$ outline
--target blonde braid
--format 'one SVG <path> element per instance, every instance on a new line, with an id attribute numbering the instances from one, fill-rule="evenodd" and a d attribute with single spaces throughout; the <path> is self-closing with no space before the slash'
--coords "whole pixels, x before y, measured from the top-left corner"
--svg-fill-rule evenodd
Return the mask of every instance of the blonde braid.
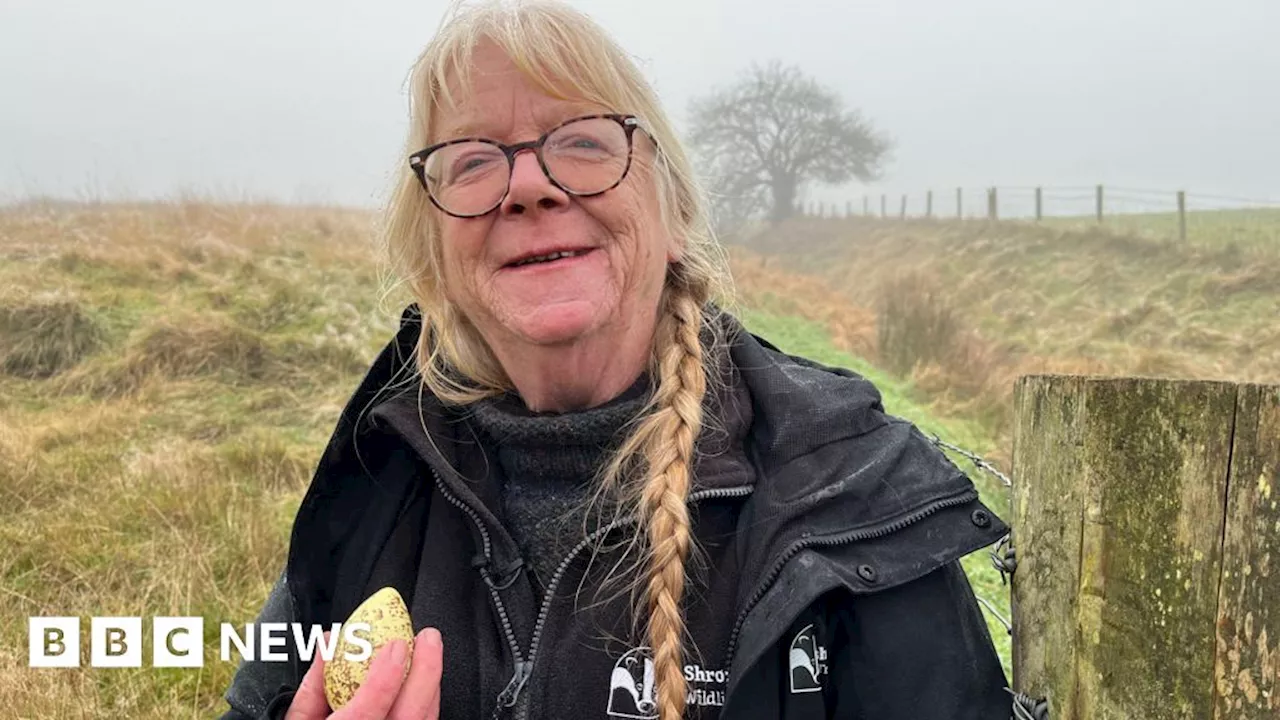
<path id="1" fill-rule="evenodd" d="M 682 644 L 685 628 L 681 605 L 686 579 L 685 566 L 692 544 L 691 524 L 686 502 L 691 484 L 695 440 L 702 425 L 702 401 L 707 387 L 700 340 L 701 304 L 687 292 L 677 292 L 672 299 L 672 313 L 663 319 L 663 341 L 658 359 L 659 381 L 655 393 L 655 411 L 651 417 L 655 431 L 648 436 L 654 442 L 646 443 L 649 478 L 641 493 L 640 510 L 648 536 L 647 600 L 649 640 L 653 651 L 660 720 L 678 720 L 684 713 L 687 689 L 683 671 Z"/>

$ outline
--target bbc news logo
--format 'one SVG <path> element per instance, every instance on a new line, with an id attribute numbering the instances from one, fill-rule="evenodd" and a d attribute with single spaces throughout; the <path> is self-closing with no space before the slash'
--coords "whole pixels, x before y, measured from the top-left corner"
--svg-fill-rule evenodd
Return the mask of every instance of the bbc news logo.
<path id="1" fill-rule="evenodd" d="M 240 661 L 287 662 L 290 656 L 288 650 L 290 642 L 300 660 L 310 661 L 316 653 L 327 662 L 332 661 L 341 640 L 352 646 L 344 655 L 346 660 L 363 661 L 372 655 L 369 623 L 331 624 L 328 641 L 324 638 L 322 626 L 304 626 L 299 623 L 247 623 L 239 628 L 231 623 L 222 623 L 219 630 L 219 657 L 222 662 Z M 89 644 L 89 666 L 104 668 L 137 668 L 143 665 L 144 634 L 142 617 L 92 617 L 90 621 Z M 151 666 L 169 668 L 200 668 L 205 662 L 204 617 L 154 617 L 151 624 L 152 638 L 149 659 Z M 29 666 L 35 668 L 75 668 L 81 665 L 81 620 L 77 617 L 29 617 Z M 232 649 L 239 655 L 233 659 Z"/>

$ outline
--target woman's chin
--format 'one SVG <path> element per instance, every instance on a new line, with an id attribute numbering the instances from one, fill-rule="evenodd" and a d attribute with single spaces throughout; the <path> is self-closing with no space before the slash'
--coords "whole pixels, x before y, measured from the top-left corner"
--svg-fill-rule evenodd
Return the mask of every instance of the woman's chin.
<path id="1" fill-rule="evenodd" d="M 509 325 L 509 329 L 529 343 L 539 345 L 558 345 L 571 344 L 598 327 L 602 308 L 600 304 L 586 299 L 565 301 L 533 307 L 522 313 Z"/>

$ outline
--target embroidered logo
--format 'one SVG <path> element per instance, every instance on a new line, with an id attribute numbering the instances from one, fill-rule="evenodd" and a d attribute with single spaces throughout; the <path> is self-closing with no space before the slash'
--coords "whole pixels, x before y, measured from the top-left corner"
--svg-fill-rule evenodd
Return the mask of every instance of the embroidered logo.
<path id="1" fill-rule="evenodd" d="M 609 701 L 606 712 L 608 717 L 629 720 L 656 720 L 659 716 L 657 708 L 655 670 L 650 647 L 640 647 L 629 651 L 616 662 L 611 673 Z M 723 707 L 729 674 L 727 670 L 708 670 L 695 663 L 684 666 L 684 675 L 688 691 L 685 702 L 690 706 L 713 707 Z"/>
<path id="2" fill-rule="evenodd" d="M 607 715 L 612 718 L 625 718 L 629 720 L 653 720 L 658 717 L 654 688 L 654 666 L 649 647 L 641 647 L 629 651 L 616 662 L 611 674 L 609 703 L 607 709 Z"/>
<path id="3" fill-rule="evenodd" d="M 790 682 L 790 690 L 792 694 L 818 692 L 822 690 L 822 677 L 827 674 L 827 649 L 818 642 L 813 625 L 808 625 L 799 632 L 791 642 L 789 654 Z"/>

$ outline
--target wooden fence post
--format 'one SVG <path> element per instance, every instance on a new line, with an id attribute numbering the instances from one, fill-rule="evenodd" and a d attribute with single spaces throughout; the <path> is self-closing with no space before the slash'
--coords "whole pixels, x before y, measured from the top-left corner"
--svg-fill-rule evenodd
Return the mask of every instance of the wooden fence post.
<path id="1" fill-rule="evenodd" d="M 988 219 L 994 221 L 999 219 L 997 187 L 991 187 L 988 191 Z"/>
<path id="2" fill-rule="evenodd" d="M 880 212 L 881 218 L 887 217 L 887 204 L 886 195 L 882 194 L 880 198 Z"/>
<path id="3" fill-rule="evenodd" d="M 1280 556 L 1280 388 L 1217 382 L 1036 376 L 1020 378 L 1015 389 L 1013 523 L 1018 565 L 1013 580 L 1014 688 L 1031 696 L 1048 696 L 1052 720 L 1109 720 L 1123 718 L 1253 720 L 1275 717 L 1280 704 L 1280 603 L 1280 567 L 1270 568 L 1271 555 Z"/>
<path id="4" fill-rule="evenodd" d="M 1099 184 L 1096 188 L 1096 217 L 1097 223 L 1101 224 L 1103 222 L 1104 214 L 1104 192 L 1103 185 Z"/>
<path id="5" fill-rule="evenodd" d="M 1270 567 L 1271 558 L 1280 550 L 1280 386 L 1242 385 L 1238 390 L 1230 476 L 1227 489 L 1226 522 L 1222 562 L 1224 570 L 1218 600 L 1216 659 L 1215 718 L 1222 720 L 1258 720 L 1275 717 L 1280 707 L 1280 671 L 1277 647 L 1280 634 L 1280 570 Z"/>
<path id="6" fill-rule="evenodd" d="M 907 202 L 907 195 L 903 194 L 901 200 L 899 218 L 904 219 L 906 218 Z"/>
<path id="7" fill-rule="evenodd" d="M 1041 187 L 1035 187 L 1035 211 L 1036 221 L 1039 222 L 1043 220 L 1043 192 Z"/>
<path id="8" fill-rule="evenodd" d="M 933 213 L 933 191 L 928 189 L 926 196 L 926 203 L 925 218 L 931 218 Z"/>
<path id="9" fill-rule="evenodd" d="M 1186 215 L 1186 195 L 1185 191 L 1178 191 L 1177 196 L 1177 201 L 1179 228 L 1179 240 L 1185 244 L 1187 238 Z"/>
<path id="10" fill-rule="evenodd" d="M 962 188 L 956 188 L 956 217 L 960 219 L 964 218 L 963 208 Z"/>

